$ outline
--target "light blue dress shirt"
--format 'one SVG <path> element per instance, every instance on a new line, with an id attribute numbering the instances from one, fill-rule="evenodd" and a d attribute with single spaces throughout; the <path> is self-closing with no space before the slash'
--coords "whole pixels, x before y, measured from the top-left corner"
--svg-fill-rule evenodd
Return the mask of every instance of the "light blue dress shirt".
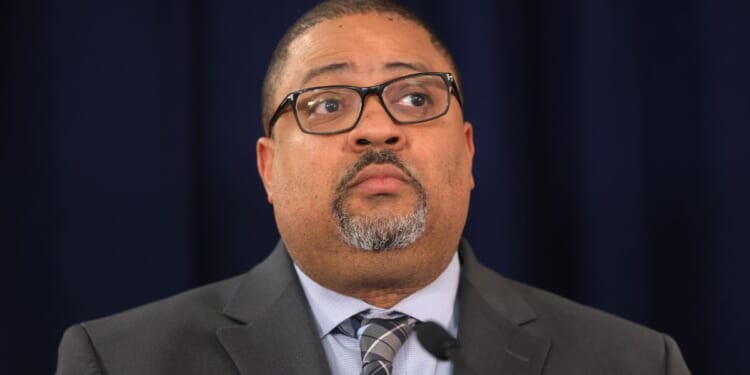
<path id="1" fill-rule="evenodd" d="M 385 314 L 395 311 L 408 315 L 422 321 L 434 321 L 447 329 L 456 338 L 458 317 L 456 301 L 460 272 L 460 264 L 456 253 L 450 263 L 439 277 L 429 285 L 409 296 L 390 309 L 386 310 L 378 308 L 358 299 L 335 292 L 320 285 L 311 279 L 295 265 L 295 269 L 312 310 L 333 375 L 356 375 L 360 374 L 362 364 L 358 340 L 336 332 L 336 327 L 350 317 L 366 310 L 375 315 Z M 453 365 L 448 361 L 439 361 L 422 348 L 413 332 L 395 356 L 393 375 L 451 375 Z"/>

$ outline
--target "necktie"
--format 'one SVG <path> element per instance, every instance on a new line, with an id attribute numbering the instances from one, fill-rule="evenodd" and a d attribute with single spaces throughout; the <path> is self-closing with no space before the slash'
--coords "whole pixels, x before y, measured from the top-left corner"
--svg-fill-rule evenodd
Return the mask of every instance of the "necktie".
<path id="1" fill-rule="evenodd" d="M 356 333 L 360 344 L 363 365 L 361 375 L 391 375 L 393 366 L 393 360 L 397 352 L 401 347 L 413 329 L 416 319 L 406 316 L 399 316 L 401 317 L 391 319 L 387 318 L 381 318 L 363 319 L 359 328 Z"/>

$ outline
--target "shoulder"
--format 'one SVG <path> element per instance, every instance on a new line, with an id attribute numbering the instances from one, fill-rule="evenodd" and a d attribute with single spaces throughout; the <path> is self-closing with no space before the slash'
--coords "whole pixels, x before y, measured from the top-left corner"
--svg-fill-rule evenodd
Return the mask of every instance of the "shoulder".
<path id="1" fill-rule="evenodd" d="M 117 374 L 159 374 L 230 373 L 236 368 L 219 333 L 225 329 L 246 327 L 252 319 L 266 317 L 270 308 L 293 284 L 295 277 L 290 261 L 281 241 L 267 258 L 245 274 L 194 289 L 110 316 L 77 324 L 67 330 L 59 346 L 58 359 L 58 374 L 100 373 Z M 276 317 L 272 316 L 266 321 L 274 321 Z"/>
<path id="2" fill-rule="evenodd" d="M 661 340 L 662 334 L 652 329 L 601 310 L 581 304 L 558 295 L 516 281 L 505 279 L 522 297 L 526 301 L 536 314 L 536 320 L 530 324 L 535 324 L 552 333 L 578 332 L 577 336 L 590 337 L 592 341 L 600 335 L 607 338 L 616 337 L 625 340 Z"/>
<path id="3" fill-rule="evenodd" d="M 130 331 L 134 330 L 143 329 L 145 333 L 169 329 L 177 329 L 189 326 L 193 329 L 227 321 L 221 314 L 223 308 L 232 296 L 244 275 L 236 277 L 197 288 L 157 301 L 106 317 L 82 323 L 81 325 L 89 332 L 105 332 L 124 328 Z"/>
<path id="4" fill-rule="evenodd" d="M 479 263 L 467 243 L 463 242 L 461 247 L 463 292 L 461 311 L 461 324 L 468 325 L 460 327 L 458 332 L 477 325 L 471 321 L 478 318 L 492 320 L 496 327 L 504 328 L 503 334 L 513 336 L 508 345 L 515 345 L 522 341 L 537 348 L 537 354 L 543 357 L 546 373 L 678 374 L 690 374 L 675 342 L 666 334 L 592 307 L 586 306 L 563 297 L 504 277 Z M 486 344 L 487 338 L 471 337 Z M 526 339 L 519 341 L 518 336 Z"/>
<path id="5" fill-rule="evenodd" d="M 201 368 L 219 372 L 231 367 L 231 362 L 222 350 L 215 331 L 220 327 L 235 324 L 232 320 L 222 314 L 222 309 L 231 298 L 244 276 L 238 276 L 233 278 L 191 290 L 110 316 L 77 324 L 67 329 L 61 341 L 58 356 L 58 374 L 91 373 L 190 373 L 190 369 Z"/>
<path id="6" fill-rule="evenodd" d="M 527 325 L 528 330 L 550 337 L 552 344 L 549 355 L 550 363 L 566 361 L 573 357 L 592 370 L 605 370 L 609 373 L 644 373 L 689 374 L 677 344 L 666 334 L 639 324 L 591 307 L 580 304 L 552 293 L 509 280 L 537 314 L 537 319 Z"/>
<path id="7" fill-rule="evenodd" d="M 603 372 L 616 374 L 647 373 L 689 374 L 679 349 L 673 339 L 664 333 L 595 308 L 584 305 L 563 297 L 498 275 L 498 282 L 506 284 L 517 292 L 534 313 L 535 318 L 522 325 L 522 329 L 538 337 L 546 337 L 550 344 L 546 366 L 559 367 L 571 366 L 576 369 L 591 373 Z"/>
<path id="8" fill-rule="evenodd" d="M 507 278 L 479 263 L 467 241 L 463 241 L 460 250 L 463 261 L 462 268 L 462 278 L 465 286 L 473 289 L 476 296 L 470 302 L 485 304 L 496 314 L 526 329 L 555 338 L 594 342 L 601 341 L 619 341 L 623 342 L 636 341 L 663 341 L 661 333 L 597 309 L 586 306 L 550 292 Z"/>

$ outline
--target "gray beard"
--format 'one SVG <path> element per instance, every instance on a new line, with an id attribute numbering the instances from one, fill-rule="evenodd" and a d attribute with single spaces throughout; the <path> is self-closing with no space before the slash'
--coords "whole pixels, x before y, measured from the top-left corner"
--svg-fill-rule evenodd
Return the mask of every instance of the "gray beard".
<path id="1" fill-rule="evenodd" d="M 419 183 L 405 167 L 392 151 L 367 151 L 348 172 L 339 184 L 333 204 L 333 213 L 337 221 L 341 239 L 350 246 L 367 251 L 378 251 L 390 249 L 400 249 L 408 246 L 415 242 L 424 232 L 427 208 L 427 200 L 424 187 Z M 385 217 L 362 215 L 357 216 L 350 213 L 345 202 L 349 194 L 345 187 L 356 175 L 360 171 L 368 165 L 390 163 L 401 169 L 410 179 L 409 183 L 415 190 L 417 194 L 417 200 L 411 212 L 405 215 Z"/>
<path id="2" fill-rule="evenodd" d="M 363 215 L 359 216 L 352 216 L 344 209 L 335 211 L 339 226 L 340 236 L 344 242 L 353 247 L 364 250 L 375 251 L 390 249 L 400 249 L 408 246 L 415 242 L 422 234 L 425 228 L 426 202 L 420 197 L 414 207 L 412 212 L 404 216 L 376 217 Z"/>

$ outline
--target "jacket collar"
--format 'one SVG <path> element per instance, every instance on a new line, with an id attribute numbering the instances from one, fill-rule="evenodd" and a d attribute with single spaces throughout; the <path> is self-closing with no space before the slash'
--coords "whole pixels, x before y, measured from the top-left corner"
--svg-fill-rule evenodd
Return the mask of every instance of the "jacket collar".
<path id="1" fill-rule="evenodd" d="M 248 273 L 223 311 L 225 315 L 239 324 L 220 328 L 217 332 L 219 339 L 242 374 L 329 374 L 330 370 L 310 308 L 283 243 L 279 242 L 269 257 Z M 458 375 L 498 373 L 524 375 L 540 374 L 550 346 L 550 340 L 527 332 L 523 327 L 536 319 L 535 313 L 511 281 L 500 276 L 479 263 L 467 241 L 461 240 L 459 254 L 462 264 L 458 296 L 459 304 L 459 340 L 463 357 L 467 365 L 457 364 L 454 373 Z"/>
<path id="2" fill-rule="evenodd" d="M 261 374 L 310 374 L 321 375 L 331 373 L 328 364 L 312 314 L 283 243 L 279 242 L 269 257 L 248 273 L 223 311 L 224 314 L 240 324 L 220 328 L 217 332 L 220 341 L 236 365 L 242 375 Z"/>

